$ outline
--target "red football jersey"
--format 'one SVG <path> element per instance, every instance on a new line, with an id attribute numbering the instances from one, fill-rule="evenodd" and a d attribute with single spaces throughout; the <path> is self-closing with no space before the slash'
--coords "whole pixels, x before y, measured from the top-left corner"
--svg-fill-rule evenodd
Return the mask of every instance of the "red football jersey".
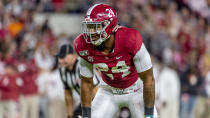
<path id="1" fill-rule="evenodd" d="M 94 65 L 94 67 L 102 73 L 102 79 L 109 85 L 116 88 L 126 88 L 130 86 L 134 83 L 135 83 L 138 78 L 138 74 L 133 61 L 133 58 L 137 52 L 141 47 L 142 43 L 142 38 L 140 34 L 137 30 L 129 28 L 124 27 L 120 27 L 115 34 L 115 38 L 114 51 L 106 55 L 95 49 L 94 45 L 86 43 L 85 39 L 84 39 L 82 34 L 78 36 L 75 40 L 74 45 L 75 50 L 81 58 L 85 59 L 88 62 Z"/>
<path id="2" fill-rule="evenodd" d="M 19 92 L 20 87 L 17 82 L 18 76 L 16 75 L 0 75 L 0 101 L 9 100 L 18 100 L 18 99 L 20 92 L 20 90 Z"/>
<path id="3" fill-rule="evenodd" d="M 39 93 L 38 92 L 38 86 L 36 80 L 37 82 L 38 73 L 38 69 L 37 67 L 34 59 L 28 60 L 21 59 L 23 60 L 19 60 L 16 62 L 16 66 L 17 66 L 19 71 L 19 75 L 21 76 L 23 82 L 23 86 L 21 86 L 21 93 L 25 95 L 30 95 Z"/>

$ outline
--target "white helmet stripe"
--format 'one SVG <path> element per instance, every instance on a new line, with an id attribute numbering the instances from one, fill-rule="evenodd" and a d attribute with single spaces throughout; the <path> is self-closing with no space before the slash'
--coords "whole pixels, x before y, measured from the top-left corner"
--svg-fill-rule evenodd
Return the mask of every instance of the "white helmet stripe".
<path id="1" fill-rule="evenodd" d="M 90 15 L 93 10 L 96 6 L 100 5 L 101 4 L 96 4 L 90 8 L 89 9 L 87 13 L 87 15 Z"/>

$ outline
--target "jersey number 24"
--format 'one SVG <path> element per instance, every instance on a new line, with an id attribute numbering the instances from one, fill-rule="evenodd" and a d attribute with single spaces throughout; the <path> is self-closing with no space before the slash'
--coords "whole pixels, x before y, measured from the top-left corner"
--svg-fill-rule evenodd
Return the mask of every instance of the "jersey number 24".
<path id="1" fill-rule="evenodd" d="M 111 72 L 114 73 L 122 73 L 120 72 L 124 73 L 120 76 L 123 78 L 130 74 L 130 70 L 129 72 L 130 67 L 126 65 L 125 61 L 118 61 L 117 65 L 116 66 L 111 68 Z M 105 72 L 109 71 L 108 65 L 105 63 L 97 63 L 99 64 L 95 64 L 95 68 L 98 70 L 102 72 L 102 71 Z M 114 79 L 113 74 L 105 74 L 113 80 Z"/>

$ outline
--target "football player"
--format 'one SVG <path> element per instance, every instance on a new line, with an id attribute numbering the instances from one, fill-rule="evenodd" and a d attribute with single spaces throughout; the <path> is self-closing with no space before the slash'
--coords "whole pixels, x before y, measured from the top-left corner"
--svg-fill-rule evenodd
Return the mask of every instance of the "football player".
<path id="1" fill-rule="evenodd" d="M 155 81 L 153 75 L 152 65 L 149 53 L 142 42 L 142 38 L 140 34 L 137 30 L 125 27 L 119 26 L 118 24 L 116 11 L 111 7 L 107 5 L 103 4 L 97 4 L 88 9 L 83 22 L 83 34 L 79 35 L 75 40 L 74 45 L 75 50 L 81 58 L 80 62 L 81 68 L 80 72 L 82 80 L 81 81 L 81 94 L 82 114 L 84 118 L 113 118 L 119 107 L 125 106 L 129 108 L 131 112 L 133 118 L 152 118 L 156 117 L 156 109 L 154 108 L 155 98 Z M 100 84 L 99 89 L 95 97 L 92 102 L 93 80 L 93 68 L 95 68 L 101 72 L 103 81 Z"/>

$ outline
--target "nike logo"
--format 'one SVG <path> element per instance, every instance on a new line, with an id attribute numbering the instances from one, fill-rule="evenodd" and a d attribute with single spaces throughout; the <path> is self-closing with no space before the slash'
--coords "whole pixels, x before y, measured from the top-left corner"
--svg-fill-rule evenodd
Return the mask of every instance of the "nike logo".
<path id="1" fill-rule="evenodd" d="M 121 58 L 123 56 L 118 56 L 120 57 L 116 57 L 117 60 Z"/>

